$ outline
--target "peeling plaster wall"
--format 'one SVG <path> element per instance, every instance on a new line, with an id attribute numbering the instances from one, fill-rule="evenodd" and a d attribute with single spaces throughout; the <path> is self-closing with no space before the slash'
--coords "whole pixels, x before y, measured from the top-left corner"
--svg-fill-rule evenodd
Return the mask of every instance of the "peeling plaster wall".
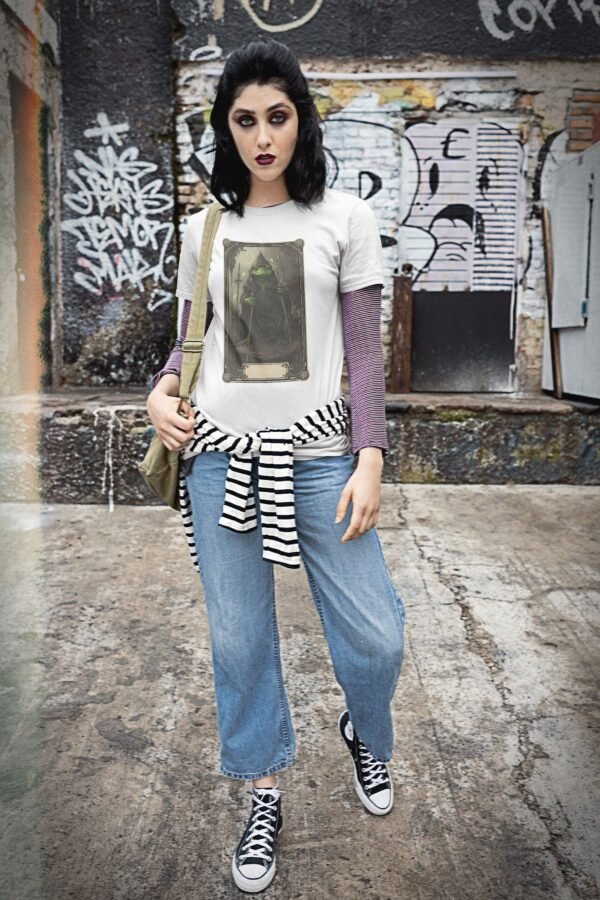
<path id="1" fill-rule="evenodd" d="M 416 122 L 436 123 L 442 133 L 449 122 L 468 131 L 486 121 L 513 130 L 522 149 L 521 165 L 510 177 L 516 205 L 512 265 L 515 281 L 515 391 L 540 391 L 543 325 L 546 307 L 545 272 L 540 215 L 541 203 L 547 198 L 552 171 L 569 156 L 569 114 L 578 93 L 600 91 L 600 76 L 597 63 L 547 61 L 514 63 L 514 77 L 452 77 L 453 72 L 476 71 L 481 62 L 474 60 L 453 61 L 447 58 L 430 57 L 420 65 L 447 72 L 449 77 L 352 81 L 330 78 L 309 81 L 321 116 L 330 171 L 329 184 L 364 197 L 371 204 L 380 224 L 386 277 L 383 308 L 383 329 L 388 365 L 393 275 L 406 260 L 406 247 L 399 235 L 409 220 L 407 180 L 402 168 L 407 156 L 407 138 Z M 188 215 L 208 202 L 212 135 L 208 119 L 217 79 L 212 63 L 180 63 L 177 80 L 177 204 L 181 234 Z M 308 72 L 356 72 L 356 64 L 335 59 L 301 58 L 303 69 Z M 360 70 L 394 71 L 400 64 L 374 58 L 361 61 Z M 484 276 L 490 253 L 481 270 Z"/>

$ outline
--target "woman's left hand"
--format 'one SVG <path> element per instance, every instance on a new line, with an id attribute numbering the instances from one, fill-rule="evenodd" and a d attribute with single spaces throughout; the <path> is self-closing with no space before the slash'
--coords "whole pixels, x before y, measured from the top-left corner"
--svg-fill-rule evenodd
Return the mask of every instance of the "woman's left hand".
<path id="1" fill-rule="evenodd" d="M 358 464 L 342 491 L 336 512 L 336 524 L 344 518 L 349 502 L 352 501 L 352 515 L 349 525 L 341 539 L 344 543 L 359 536 L 377 524 L 380 506 L 381 473 L 383 465 L 383 454 L 379 448 L 369 447 L 360 449 Z"/>

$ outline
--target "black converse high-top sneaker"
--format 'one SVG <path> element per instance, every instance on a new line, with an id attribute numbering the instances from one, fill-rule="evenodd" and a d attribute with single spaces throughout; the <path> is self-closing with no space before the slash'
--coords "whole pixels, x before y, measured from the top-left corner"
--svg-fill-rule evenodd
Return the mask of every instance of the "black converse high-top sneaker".
<path id="1" fill-rule="evenodd" d="M 375 815 L 385 815 L 393 808 L 393 784 L 386 763 L 375 758 L 359 738 L 351 723 L 348 710 L 345 710 L 338 719 L 338 724 L 341 735 L 352 756 L 354 768 L 353 779 L 356 793 L 367 810 Z"/>
<path id="2" fill-rule="evenodd" d="M 275 853 L 277 836 L 283 825 L 281 810 L 281 790 L 277 788 L 252 788 L 250 792 L 252 797 L 252 809 L 246 826 L 232 859 L 232 873 L 236 886 L 246 892 L 255 893 L 260 892 L 270 884 L 276 874 Z"/>

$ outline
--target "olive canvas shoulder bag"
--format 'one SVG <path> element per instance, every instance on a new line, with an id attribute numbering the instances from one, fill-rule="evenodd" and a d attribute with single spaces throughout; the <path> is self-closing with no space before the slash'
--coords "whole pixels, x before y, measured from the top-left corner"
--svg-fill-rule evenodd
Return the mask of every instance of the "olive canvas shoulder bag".
<path id="1" fill-rule="evenodd" d="M 186 335 L 183 345 L 183 357 L 179 389 L 180 402 L 189 399 L 198 376 L 204 344 L 204 330 L 206 318 L 206 304 L 208 277 L 213 244 L 223 208 L 218 202 L 214 202 L 208 209 L 199 257 L 194 293 Z M 148 485 L 161 500 L 174 509 L 179 510 L 179 472 L 180 450 L 168 450 L 155 432 L 143 460 L 137 464 L 138 469 Z"/>

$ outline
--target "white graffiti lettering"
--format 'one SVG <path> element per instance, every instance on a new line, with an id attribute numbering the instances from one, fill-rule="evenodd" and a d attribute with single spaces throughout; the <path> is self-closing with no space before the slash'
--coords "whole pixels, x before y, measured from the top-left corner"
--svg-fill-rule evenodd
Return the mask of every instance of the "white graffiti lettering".
<path id="1" fill-rule="evenodd" d="M 268 32 L 285 32 L 302 26 L 314 18 L 321 7 L 323 0 L 315 0 L 303 14 L 299 15 L 294 7 L 294 0 L 289 0 L 287 9 L 283 14 L 288 20 L 276 23 L 267 21 L 267 17 L 272 13 L 270 0 L 263 0 L 261 13 L 256 12 L 249 0 L 240 0 L 241 6 L 248 14 L 253 22 L 261 29 Z"/>
<path id="2" fill-rule="evenodd" d="M 174 262 L 174 256 L 166 257 L 173 233 L 173 224 L 162 215 L 174 206 L 172 197 L 162 191 L 163 180 L 152 176 L 159 168 L 153 163 L 139 159 L 138 147 L 129 146 L 120 151 L 114 149 L 123 146 L 122 136 L 130 130 L 127 123 L 111 124 L 105 113 L 98 113 L 97 118 L 98 126 L 84 130 L 84 135 L 89 138 L 99 138 L 101 143 L 92 154 L 76 149 L 74 156 L 77 166 L 66 171 L 75 189 L 64 195 L 65 204 L 76 216 L 63 221 L 61 229 L 75 237 L 78 268 L 73 274 L 74 283 L 100 297 L 107 288 L 118 293 L 127 284 L 149 295 L 146 306 L 151 311 L 172 299 L 172 292 L 164 289 L 166 265 Z"/>
<path id="3" fill-rule="evenodd" d="M 221 47 L 215 44 L 207 44 L 193 50 L 189 57 L 191 61 L 197 61 L 204 62 L 218 59 L 222 57 L 223 52 Z"/>
<path id="4" fill-rule="evenodd" d="M 561 4 L 566 4 L 577 23 L 584 24 L 590 21 L 589 15 L 596 25 L 600 26 L 600 3 L 596 0 L 512 0 L 502 3 L 498 0 L 478 0 L 480 13 L 484 26 L 493 37 L 503 41 L 510 41 L 518 31 L 532 33 L 540 21 L 552 30 L 557 30 L 553 15 Z"/>

